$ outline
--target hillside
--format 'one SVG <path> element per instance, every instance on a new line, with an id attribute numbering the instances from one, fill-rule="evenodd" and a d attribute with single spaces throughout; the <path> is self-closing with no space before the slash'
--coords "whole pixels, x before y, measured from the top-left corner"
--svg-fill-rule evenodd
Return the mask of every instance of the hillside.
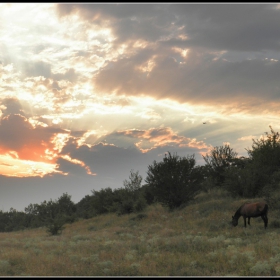
<path id="1" fill-rule="evenodd" d="M 270 209 L 268 215 L 268 229 L 264 230 L 263 221 L 259 218 L 251 219 L 251 226 L 245 230 L 243 226 L 243 219 L 240 217 L 238 226 L 234 228 L 230 224 L 232 215 L 245 200 L 237 200 L 220 191 L 214 191 L 210 194 L 202 193 L 185 208 L 171 212 L 157 204 L 149 206 L 142 214 L 134 214 L 119 216 L 115 214 L 100 215 L 94 218 L 78 221 L 67 225 L 60 236 L 49 236 L 44 228 L 7 233 L 0 233 L 0 276 L 7 276 L 259 276 L 263 275 L 270 276 L 280 275 L 280 248 L 278 214 L 276 210 Z"/>

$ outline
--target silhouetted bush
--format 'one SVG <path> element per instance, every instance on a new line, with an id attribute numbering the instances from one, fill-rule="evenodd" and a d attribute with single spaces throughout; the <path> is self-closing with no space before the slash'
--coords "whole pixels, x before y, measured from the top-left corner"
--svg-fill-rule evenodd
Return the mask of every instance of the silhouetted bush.
<path id="1" fill-rule="evenodd" d="M 170 210 L 177 208 L 188 201 L 193 199 L 196 194 L 201 190 L 201 181 L 203 180 L 202 169 L 199 167 L 195 167 L 195 161 L 194 156 L 180 157 L 176 155 L 171 155 L 169 152 L 164 158 L 162 162 L 158 162 L 154 161 L 153 164 L 148 166 L 148 170 L 147 175 L 146 182 L 150 187 L 154 196 L 158 202 L 165 206 L 169 207 Z"/>

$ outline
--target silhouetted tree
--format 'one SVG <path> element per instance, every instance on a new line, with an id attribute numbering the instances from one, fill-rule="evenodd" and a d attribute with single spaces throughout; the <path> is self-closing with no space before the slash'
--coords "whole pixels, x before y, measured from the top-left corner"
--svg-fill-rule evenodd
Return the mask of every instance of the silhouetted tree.
<path id="1" fill-rule="evenodd" d="M 247 149 L 250 161 L 250 165 L 248 165 L 252 171 L 254 175 L 254 182 L 255 188 L 254 195 L 261 193 L 264 186 L 272 182 L 273 174 L 280 171 L 280 137 L 279 132 L 274 131 L 271 126 L 269 126 L 271 131 L 270 133 L 266 132 L 264 136 L 257 140 L 253 139 L 253 144 L 251 149 Z M 275 185 L 276 184 L 272 184 L 271 186 Z"/>
<path id="2" fill-rule="evenodd" d="M 143 176 L 139 175 L 139 171 L 134 172 L 134 170 L 132 169 L 129 176 L 129 180 L 124 180 L 123 185 L 124 183 L 124 189 L 120 189 L 118 190 L 118 194 L 120 199 L 118 203 L 117 209 L 117 213 L 118 215 L 127 214 L 134 212 L 139 212 L 145 209 L 147 205 L 146 199 L 145 198 L 143 192 L 141 192 L 141 187 L 142 177 Z"/>
<path id="3" fill-rule="evenodd" d="M 205 161 L 208 168 L 210 177 L 214 179 L 215 184 L 220 186 L 224 181 L 225 179 L 225 172 L 227 168 L 231 166 L 231 164 L 235 161 L 237 157 L 237 153 L 228 145 L 224 145 L 226 146 L 221 146 L 219 147 L 217 146 L 212 149 L 209 154 L 206 154 L 203 158 Z"/>
<path id="4" fill-rule="evenodd" d="M 180 157 L 176 154 L 172 155 L 169 151 L 165 156 L 162 162 L 158 162 L 154 161 L 153 164 L 148 166 L 147 176 L 145 181 L 150 187 L 157 201 L 171 210 L 178 207 L 192 199 L 197 194 L 201 187 L 200 182 L 202 178 L 200 170 L 201 171 L 199 167 L 195 167 L 195 160 L 194 155 L 185 157 Z"/>

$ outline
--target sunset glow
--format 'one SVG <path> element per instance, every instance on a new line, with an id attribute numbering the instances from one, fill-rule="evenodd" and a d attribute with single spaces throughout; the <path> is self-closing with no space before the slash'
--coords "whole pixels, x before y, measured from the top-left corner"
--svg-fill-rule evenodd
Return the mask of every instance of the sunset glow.
<path id="1" fill-rule="evenodd" d="M 202 157 L 214 147 L 228 143 L 241 156 L 247 156 L 246 149 L 252 145 L 252 138 L 259 139 L 271 126 L 276 130 L 280 130 L 280 88 L 278 75 L 280 67 L 278 32 L 280 21 L 278 4 L 245 5 L 239 4 L 129 4 L 115 4 L 1 3 L 0 8 L 0 175 L 5 193 L 11 193 L 9 186 L 41 186 L 50 181 L 50 195 L 54 198 L 65 192 L 73 193 L 75 201 L 81 198 L 92 190 L 106 187 L 119 188 L 127 177 L 131 169 L 138 170 L 145 180 L 148 165 L 155 160 L 160 161 L 168 151 L 182 156 L 195 155 L 196 163 L 202 166 L 205 162 Z"/>

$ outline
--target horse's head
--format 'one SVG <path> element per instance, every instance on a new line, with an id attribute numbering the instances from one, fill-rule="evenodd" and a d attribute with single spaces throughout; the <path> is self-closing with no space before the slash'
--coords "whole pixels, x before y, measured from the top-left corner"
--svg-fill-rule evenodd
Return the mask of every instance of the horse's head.
<path id="1" fill-rule="evenodd" d="M 238 225 L 238 219 L 236 217 L 232 216 L 232 224 L 234 227 Z"/>

